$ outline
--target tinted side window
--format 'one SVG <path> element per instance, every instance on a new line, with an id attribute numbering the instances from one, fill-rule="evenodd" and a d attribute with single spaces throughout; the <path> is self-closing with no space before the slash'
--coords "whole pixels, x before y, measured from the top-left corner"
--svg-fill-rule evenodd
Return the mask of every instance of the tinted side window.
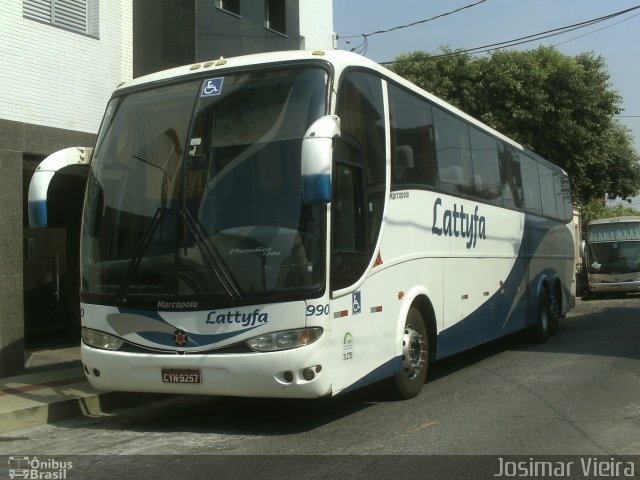
<path id="1" fill-rule="evenodd" d="M 571 196 L 571 192 L 570 183 L 568 178 L 565 174 L 559 173 L 561 188 L 562 199 L 564 207 L 564 221 L 570 221 L 573 217 L 573 206 Z"/>
<path id="2" fill-rule="evenodd" d="M 431 105 L 412 94 L 391 84 L 388 89 L 390 112 L 391 136 L 391 185 L 414 184 L 436 186 L 436 175 L 435 152 Z"/>
<path id="3" fill-rule="evenodd" d="M 553 174 L 552 170 L 543 164 L 538 164 L 538 168 L 543 214 L 548 216 L 555 217 L 559 215 L 557 210 Z"/>
<path id="4" fill-rule="evenodd" d="M 470 135 L 471 153 L 473 172 L 474 192 L 476 197 L 487 200 L 491 203 L 498 205 L 502 203 L 501 196 L 501 186 L 497 144 L 496 140 L 492 137 L 470 126 Z"/>
<path id="5" fill-rule="evenodd" d="M 333 224 L 332 289 L 343 288 L 357 281 L 363 274 L 370 261 L 380 229 L 385 198 L 386 157 L 385 142 L 385 125 L 381 79 L 365 72 L 351 72 L 346 74 L 339 87 L 337 113 L 341 121 L 341 137 L 336 141 L 334 175 Z"/>
<path id="6" fill-rule="evenodd" d="M 363 159 L 366 164 L 366 182 L 368 187 L 373 187 L 385 184 L 385 122 L 382 95 L 382 84 L 380 78 L 364 72 L 353 72 L 347 74 L 345 79 L 341 82 L 337 108 L 337 113 L 341 121 L 341 137 L 347 143 L 356 145 L 362 153 Z"/>
<path id="7" fill-rule="evenodd" d="M 553 171 L 554 180 L 555 198 L 558 215 L 557 217 L 566 221 L 572 218 L 573 213 L 570 198 L 570 192 L 568 178 L 558 171 Z"/>
<path id="8" fill-rule="evenodd" d="M 511 208 L 522 209 L 524 205 L 521 166 L 519 156 L 516 151 L 499 141 L 499 158 L 501 186 L 503 206 L 507 208 Z"/>
<path id="9" fill-rule="evenodd" d="M 538 165 L 536 161 L 525 155 L 521 155 L 522 172 L 524 192 L 525 207 L 527 211 L 535 213 L 542 213 L 539 176 L 538 175 Z"/>
<path id="10" fill-rule="evenodd" d="M 434 107 L 433 112 L 436 137 L 437 162 L 438 166 L 439 188 L 446 192 L 457 194 L 465 193 L 469 194 L 473 192 L 473 178 L 471 164 L 468 127 L 465 123 L 448 113 Z"/>
<path id="11" fill-rule="evenodd" d="M 365 248 L 364 237 L 365 224 L 363 215 L 364 211 L 362 203 L 362 166 L 339 163 L 336 165 L 335 178 L 336 202 L 334 209 L 334 225 L 339 227 L 334 230 L 334 248 L 337 252 L 346 253 L 362 252 Z M 337 155 L 350 155 L 343 145 Z"/>

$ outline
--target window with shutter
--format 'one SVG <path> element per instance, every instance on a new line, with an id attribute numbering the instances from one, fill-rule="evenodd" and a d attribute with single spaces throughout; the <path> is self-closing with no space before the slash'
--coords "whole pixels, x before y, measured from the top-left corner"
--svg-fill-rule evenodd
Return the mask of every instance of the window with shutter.
<path id="1" fill-rule="evenodd" d="M 49 23 L 51 22 L 52 8 L 52 0 L 24 0 L 23 7 L 23 13 L 26 18 L 30 18 L 32 19 Z"/>
<path id="2" fill-rule="evenodd" d="M 99 37 L 99 0 L 23 0 L 23 17 L 46 23 L 71 31 L 89 35 L 95 37 Z"/>

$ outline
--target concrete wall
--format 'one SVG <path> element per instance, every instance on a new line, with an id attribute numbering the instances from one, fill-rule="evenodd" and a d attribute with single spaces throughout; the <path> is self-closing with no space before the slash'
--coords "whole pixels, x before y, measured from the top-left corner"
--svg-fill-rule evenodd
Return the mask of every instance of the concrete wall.
<path id="1" fill-rule="evenodd" d="M 261 0 L 240 0 L 240 17 L 216 8 L 214 0 L 196 0 L 196 44 L 197 48 L 196 61 L 203 61 L 219 58 L 220 56 L 229 57 L 247 54 L 283 50 L 296 50 L 302 47 L 302 39 L 300 32 L 298 0 L 286 0 L 286 36 L 267 29 L 265 25 L 266 11 L 265 2 Z"/>
<path id="2" fill-rule="evenodd" d="M 0 377 L 19 372 L 23 367 L 23 360 L 24 343 L 23 335 L 24 329 L 22 311 L 22 166 L 22 156 L 20 152 L 4 149 L 0 150 L 0 201 L 2 205 L 0 212 L 0 369 Z M 5 145 L 5 136 L 0 128 L 0 145 Z"/>
<path id="3" fill-rule="evenodd" d="M 108 99 L 117 84 L 132 77 L 132 0 L 100 1 L 98 38 L 75 32 L 23 17 L 23 1 L 3 1 L 0 5 L 0 68 L 2 81 L 0 91 L 0 199 L 2 205 L 0 212 L 0 378 L 22 372 L 24 361 L 23 268 L 23 244 L 25 155 L 45 157 L 57 150 L 71 146 L 92 146 Z"/>
<path id="4" fill-rule="evenodd" d="M 266 6 L 264 0 L 240 0 L 240 15 L 236 15 L 218 8 L 216 0 L 136 0 L 133 6 L 134 44 L 134 77 L 194 62 L 241 55 L 281 50 L 310 49 L 333 49 L 333 19 L 332 0 L 285 0 L 286 22 L 286 36 L 266 28 Z"/>
<path id="5" fill-rule="evenodd" d="M 20 373 L 24 365 L 23 271 L 23 205 L 26 194 L 23 190 L 23 158 L 25 154 L 45 156 L 57 150 L 74 145 L 94 145 L 96 135 L 49 127 L 0 119 L 0 200 L 2 207 L 0 211 L 0 378 Z"/>
<path id="6" fill-rule="evenodd" d="M 0 119 L 10 120 L 78 131 L 96 133 L 108 99 L 117 84 L 132 77 L 132 0 L 109 0 L 100 2 L 99 38 L 94 38 L 23 17 L 23 1 L 2 1 L 0 9 L 0 66 L 2 73 L 2 87 L 0 91 Z"/>
<path id="7" fill-rule="evenodd" d="M 300 29 L 300 34 L 304 39 L 302 48 L 309 50 L 327 50 L 335 48 L 333 36 L 333 17 L 332 0 L 300 0 L 299 5 Z"/>
<path id="8" fill-rule="evenodd" d="M 135 0 L 133 7 L 133 52 L 134 78 L 147 74 L 186 64 L 195 62 L 195 0 Z"/>

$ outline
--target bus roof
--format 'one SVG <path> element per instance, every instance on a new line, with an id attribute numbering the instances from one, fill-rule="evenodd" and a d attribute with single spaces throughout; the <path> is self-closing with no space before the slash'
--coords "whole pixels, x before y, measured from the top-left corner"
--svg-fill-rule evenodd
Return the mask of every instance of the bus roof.
<path id="1" fill-rule="evenodd" d="M 640 216 L 619 216 L 617 217 L 612 217 L 594 220 L 589 222 L 588 226 L 603 224 L 620 223 L 636 223 L 636 222 L 640 223 Z"/>
<path id="2" fill-rule="evenodd" d="M 358 67 L 377 71 L 388 79 L 419 94 L 437 105 L 516 148 L 520 151 L 530 153 L 523 146 L 443 100 L 424 90 L 375 62 L 358 54 L 341 50 L 293 50 L 288 51 L 261 53 L 201 62 L 161 71 L 133 79 L 118 86 L 116 92 L 122 89 L 137 87 L 181 77 L 200 76 L 205 72 L 216 74 L 224 72 L 225 70 L 251 66 L 314 60 L 331 63 L 338 74 L 343 70 L 350 67 Z M 548 161 L 548 164 L 558 168 L 554 163 Z"/>

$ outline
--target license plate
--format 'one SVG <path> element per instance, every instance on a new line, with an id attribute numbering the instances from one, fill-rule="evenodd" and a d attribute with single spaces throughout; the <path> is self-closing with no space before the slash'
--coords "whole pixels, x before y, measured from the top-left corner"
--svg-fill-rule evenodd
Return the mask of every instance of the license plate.
<path id="1" fill-rule="evenodd" d="M 174 369 L 162 368 L 162 381 L 166 383 L 174 383 L 187 384 L 202 383 L 202 378 L 201 373 L 199 369 Z"/>

